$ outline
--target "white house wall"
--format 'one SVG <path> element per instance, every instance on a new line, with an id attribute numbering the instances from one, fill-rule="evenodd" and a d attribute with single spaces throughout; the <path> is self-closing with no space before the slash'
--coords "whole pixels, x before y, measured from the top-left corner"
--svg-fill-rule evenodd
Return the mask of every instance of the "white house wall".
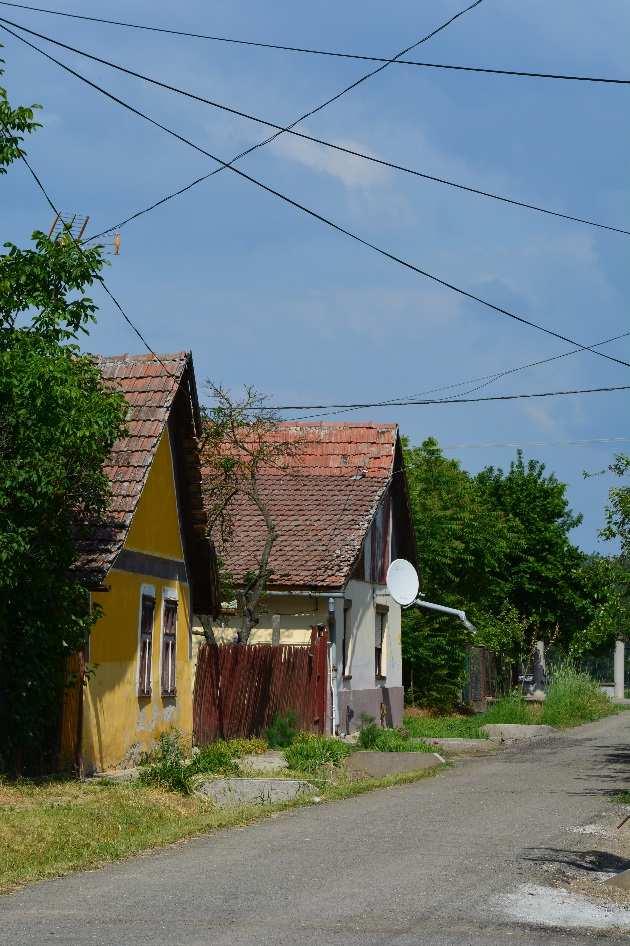
<path id="1" fill-rule="evenodd" d="M 343 616 L 337 620 L 337 639 L 338 719 L 341 732 L 352 731 L 360 727 L 362 714 L 370 715 L 379 723 L 382 717 L 387 725 L 400 725 L 402 720 L 403 702 L 401 641 L 401 609 L 386 592 L 385 588 L 368 582 L 351 580 L 345 588 L 345 601 L 351 603 L 350 622 L 352 632 L 348 644 L 348 657 L 345 675 L 340 665 L 342 649 Z M 384 651 L 384 679 L 377 679 L 375 673 L 376 606 L 387 608 L 387 620 Z"/>

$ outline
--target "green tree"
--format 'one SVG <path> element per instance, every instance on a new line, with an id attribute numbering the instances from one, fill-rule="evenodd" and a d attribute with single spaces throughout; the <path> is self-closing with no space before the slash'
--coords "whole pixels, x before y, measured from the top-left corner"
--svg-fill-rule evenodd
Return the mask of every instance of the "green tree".
<path id="1" fill-rule="evenodd" d="M 23 250 L 8 242 L 0 259 L 0 766 L 11 772 L 40 767 L 51 750 L 60 701 L 65 658 L 85 644 L 96 614 L 90 614 L 89 597 L 77 571 L 79 541 L 101 521 L 108 502 L 108 483 L 102 468 L 115 440 L 123 431 L 124 405 L 121 397 L 105 388 L 92 358 L 81 354 L 75 340 L 94 318 L 96 307 L 83 290 L 97 280 L 104 262 L 98 249 L 82 250 L 69 236 L 55 241 L 36 231 L 32 247 Z M 5 90 L 0 89 L 0 163 L 3 171 L 22 154 L 22 137 L 36 128 L 32 109 L 10 107 Z"/>
<path id="2" fill-rule="evenodd" d="M 507 472 L 489 466 L 474 477 L 488 504 L 509 522 L 510 540 L 504 554 L 502 569 L 509 577 L 507 585 L 507 599 L 520 615 L 527 616 L 537 637 L 548 641 L 564 632 L 565 641 L 570 634 L 571 622 L 578 604 L 579 586 L 577 577 L 585 559 L 584 553 L 571 542 L 568 533 L 582 522 L 582 516 L 574 514 L 570 508 L 566 494 L 566 486 L 553 473 L 547 474 L 543 463 L 532 458 L 526 462 L 520 450 Z"/>
<path id="3" fill-rule="evenodd" d="M 582 519 L 570 509 L 564 485 L 537 460 L 525 461 L 520 451 L 507 472 L 490 466 L 471 477 L 456 460 L 444 457 L 437 442 L 431 438 L 415 449 L 406 448 L 405 459 L 423 590 L 431 600 L 464 609 L 477 628 L 475 642 L 484 644 L 500 656 L 504 679 L 508 679 L 510 666 L 527 663 L 535 640 L 543 639 L 577 655 L 605 645 L 610 636 L 624 587 L 617 565 L 608 559 L 589 557 L 571 542 L 570 533 Z M 409 682 L 412 676 L 415 693 L 429 702 L 449 703 L 458 691 L 464 670 L 465 647 L 472 640 L 455 620 L 438 619 L 419 611 L 406 612 L 403 622 L 403 653 Z"/>

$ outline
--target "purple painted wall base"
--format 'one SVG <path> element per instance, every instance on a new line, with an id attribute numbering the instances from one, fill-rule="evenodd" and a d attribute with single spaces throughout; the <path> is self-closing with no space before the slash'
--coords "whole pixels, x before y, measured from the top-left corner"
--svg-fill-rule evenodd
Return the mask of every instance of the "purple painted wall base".
<path id="1" fill-rule="evenodd" d="M 342 734 L 355 731 L 361 727 L 361 714 L 369 714 L 379 724 L 381 720 L 382 705 L 384 709 L 384 724 L 388 727 L 397 727 L 402 725 L 404 705 L 404 692 L 403 687 L 376 687 L 371 689 L 355 690 L 348 689 L 339 691 L 339 730 Z"/>

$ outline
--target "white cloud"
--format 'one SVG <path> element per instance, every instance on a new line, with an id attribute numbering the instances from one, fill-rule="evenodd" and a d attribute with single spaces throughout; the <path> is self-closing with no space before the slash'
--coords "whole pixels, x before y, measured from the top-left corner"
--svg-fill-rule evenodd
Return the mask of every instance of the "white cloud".
<path id="1" fill-rule="evenodd" d="M 528 404 L 523 407 L 524 413 L 535 426 L 546 434 L 551 434 L 558 435 L 561 431 L 561 427 L 546 407 L 536 404 Z"/>
<path id="2" fill-rule="evenodd" d="M 271 146 L 280 155 L 318 172 L 326 174 L 339 180 L 349 189 L 366 189 L 382 186 L 389 181 L 390 173 L 387 169 L 356 157 L 334 150 L 294 136 L 282 135 Z M 334 142 L 340 146 L 370 154 L 366 148 L 356 141 L 347 139 Z"/>

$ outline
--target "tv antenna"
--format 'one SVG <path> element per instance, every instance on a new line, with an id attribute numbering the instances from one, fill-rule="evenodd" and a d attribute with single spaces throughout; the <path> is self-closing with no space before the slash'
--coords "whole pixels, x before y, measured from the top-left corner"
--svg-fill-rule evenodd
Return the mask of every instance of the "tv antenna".
<path id="1" fill-rule="evenodd" d="M 83 215 L 73 212 L 60 211 L 55 217 L 48 233 L 49 238 L 55 240 L 62 240 L 69 237 L 76 243 L 81 243 L 88 223 L 90 219 L 90 215 Z M 104 247 L 104 255 L 120 256 L 121 242 L 121 234 L 117 231 L 110 242 L 99 242 L 99 245 Z"/>
<path id="2" fill-rule="evenodd" d="M 472 634 L 477 630 L 467 617 L 463 610 L 456 609 L 424 600 L 419 594 L 419 578 L 416 570 L 410 562 L 404 559 L 395 559 L 389 566 L 386 578 L 388 593 L 403 608 L 414 606 L 431 610 L 457 617 Z"/>

